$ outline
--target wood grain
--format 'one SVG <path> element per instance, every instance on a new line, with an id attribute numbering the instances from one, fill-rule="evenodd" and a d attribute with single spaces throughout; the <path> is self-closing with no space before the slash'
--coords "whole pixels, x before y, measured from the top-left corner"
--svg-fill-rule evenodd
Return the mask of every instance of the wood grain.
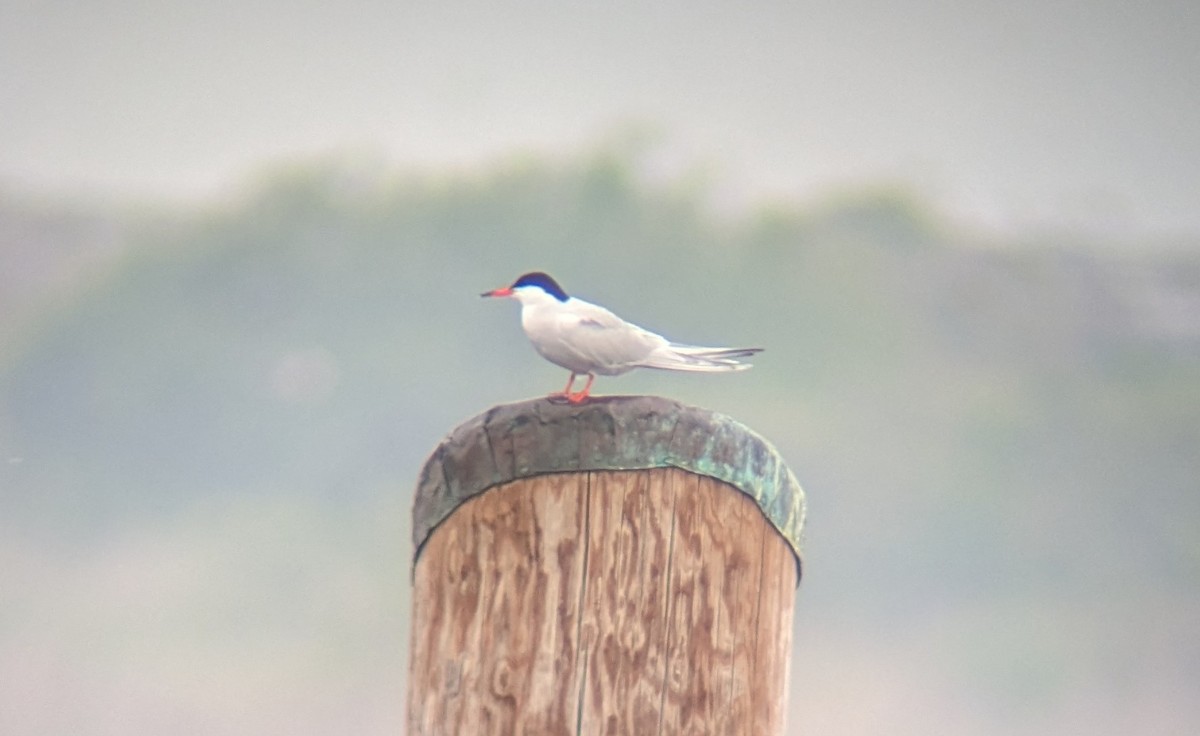
<path id="1" fill-rule="evenodd" d="M 466 502 L 433 531 L 415 568 L 413 633 L 409 699 L 409 734 L 782 734 L 796 570 L 792 549 L 748 496 L 718 480 L 671 468 L 550 474 L 504 484 Z"/>

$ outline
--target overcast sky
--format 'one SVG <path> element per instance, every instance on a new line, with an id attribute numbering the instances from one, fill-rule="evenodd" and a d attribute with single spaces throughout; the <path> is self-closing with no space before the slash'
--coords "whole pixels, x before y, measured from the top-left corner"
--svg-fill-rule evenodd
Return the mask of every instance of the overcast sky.
<path id="1" fill-rule="evenodd" d="M 953 0 L 797 2 L 466 2 L 214 0 L 203 2 L 87 0 L 0 1 L 0 184 L 6 188 L 148 197 L 209 195 L 239 183 L 262 165 L 285 157 L 348 150 L 400 163 L 469 165 L 520 150 L 571 152 L 634 122 L 661 130 L 666 159 L 705 166 L 731 201 L 781 195 L 803 201 L 878 180 L 911 184 L 948 212 L 992 226 L 1084 225 L 1123 232 L 1200 233 L 1200 3 L 1195 0 Z"/>

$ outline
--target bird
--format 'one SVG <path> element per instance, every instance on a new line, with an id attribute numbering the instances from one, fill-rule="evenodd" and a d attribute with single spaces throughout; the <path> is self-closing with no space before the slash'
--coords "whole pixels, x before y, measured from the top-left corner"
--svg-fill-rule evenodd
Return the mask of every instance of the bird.
<path id="1" fill-rule="evenodd" d="M 566 388 L 547 397 L 579 405 L 587 400 L 597 375 L 616 376 L 638 368 L 700 372 L 730 372 L 748 369 L 752 365 L 738 360 L 761 352 L 762 348 L 703 347 L 678 343 L 624 320 L 605 308 L 568 295 L 554 278 L 543 272 L 530 272 L 522 275 L 509 286 L 486 291 L 480 296 L 513 298 L 520 302 L 522 329 L 537 352 L 548 361 L 570 371 Z M 587 376 L 586 384 L 578 393 L 572 390 L 577 378 Z"/>

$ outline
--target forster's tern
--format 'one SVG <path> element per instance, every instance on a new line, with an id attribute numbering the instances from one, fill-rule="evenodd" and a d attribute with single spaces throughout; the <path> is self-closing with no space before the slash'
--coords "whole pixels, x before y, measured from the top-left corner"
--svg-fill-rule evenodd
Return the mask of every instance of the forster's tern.
<path id="1" fill-rule="evenodd" d="M 724 372 L 748 369 L 751 365 L 736 360 L 760 352 L 762 348 L 725 348 L 703 347 L 673 343 L 663 337 L 621 319 L 607 309 L 567 295 L 554 279 L 541 271 L 523 274 L 512 285 L 483 293 L 482 297 L 511 297 L 521 302 L 522 328 L 541 357 L 570 371 L 568 383 L 562 392 L 551 394 L 551 398 L 563 398 L 572 403 L 580 403 L 587 399 L 596 375 L 619 375 L 636 368 L 704 372 Z M 580 375 L 588 375 L 587 383 L 580 392 L 572 393 L 573 383 Z"/>

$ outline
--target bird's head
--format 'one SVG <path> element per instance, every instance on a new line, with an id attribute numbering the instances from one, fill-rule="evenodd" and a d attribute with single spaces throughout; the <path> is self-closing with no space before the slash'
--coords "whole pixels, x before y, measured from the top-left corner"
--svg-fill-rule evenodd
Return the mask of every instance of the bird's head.
<path id="1" fill-rule="evenodd" d="M 548 297 L 561 302 L 567 301 L 569 297 L 552 277 L 543 272 L 530 272 L 521 276 L 509 286 L 495 289 L 481 294 L 482 297 L 513 297 L 524 303 L 537 300 L 542 300 Z"/>

